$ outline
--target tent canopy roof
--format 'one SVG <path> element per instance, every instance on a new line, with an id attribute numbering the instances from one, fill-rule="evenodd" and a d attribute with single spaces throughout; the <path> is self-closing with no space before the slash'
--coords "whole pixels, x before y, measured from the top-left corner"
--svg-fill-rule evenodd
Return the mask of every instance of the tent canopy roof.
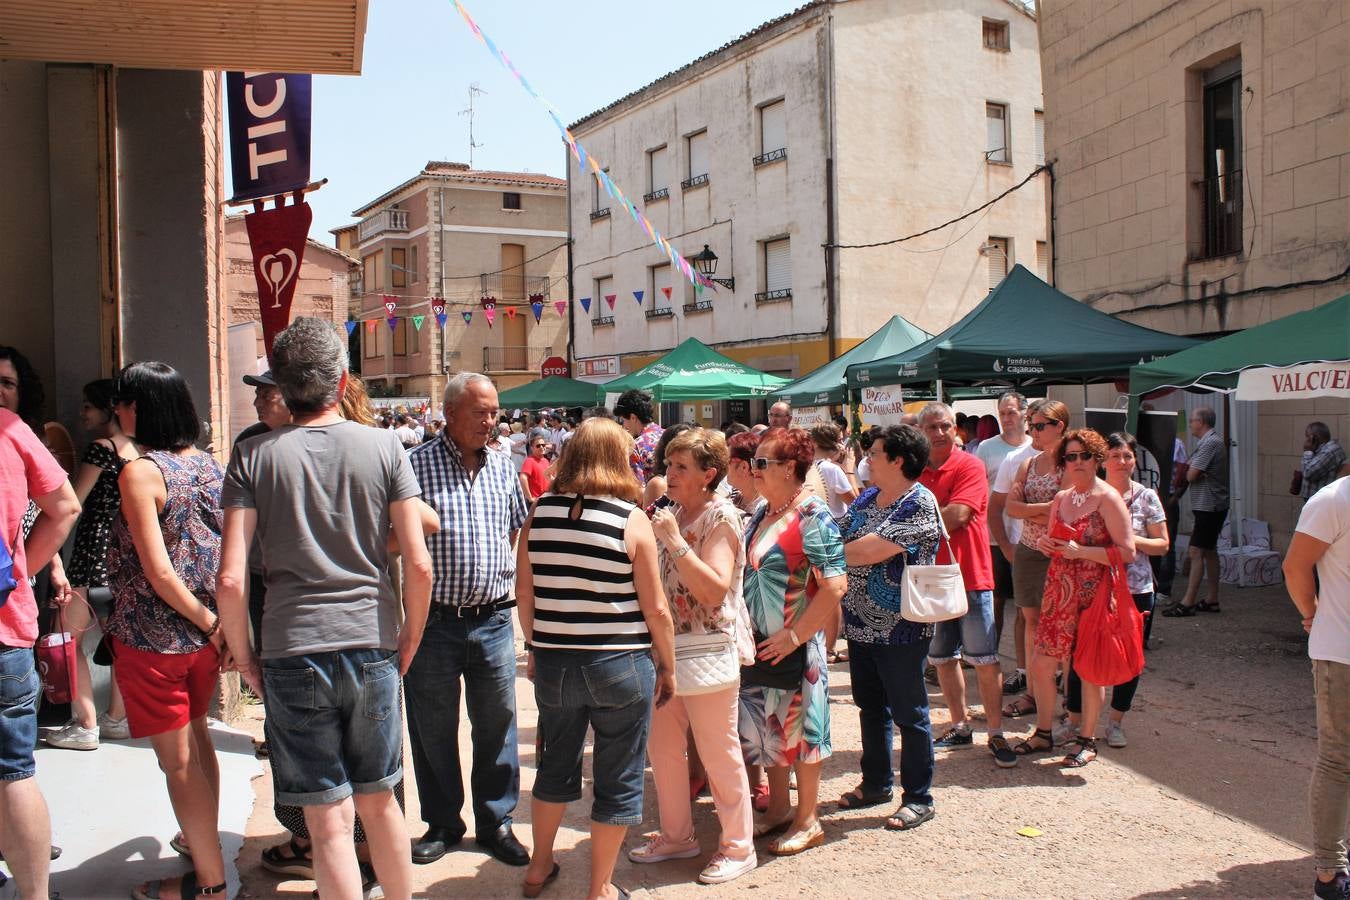
<path id="1" fill-rule="evenodd" d="M 632 389 L 648 391 L 656 402 L 687 400 L 717 400 L 763 396 L 787 383 L 789 379 L 768 374 L 738 362 L 716 351 L 694 338 L 689 338 L 661 358 L 636 371 L 603 384 L 605 393 L 617 393 Z"/>
<path id="2" fill-rule="evenodd" d="M 989 295 L 960 320 L 931 340 L 889 358 L 847 366 L 848 387 L 855 389 L 868 386 L 942 381 L 946 384 L 975 384 L 1072 383 L 1102 381 L 1125 375 L 1133 365 L 1192 347 L 1196 341 L 1146 328 L 1104 314 L 1049 286 L 1019 263 Z"/>
<path id="3" fill-rule="evenodd" d="M 556 407 L 585 407 L 596 406 L 603 400 L 602 386 L 554 375 L 500 392 L 498 400 L 501 407 L 510 409 L 519 408 L 533 410 Z"/>
<path id="4" fill-rule="evenodd" d="M 1199 384 L 1211 388 L 1226 390 L 1236 386 L 1238 373 L 1245 369 L 1264 366 L 1283 367 L 1312 362 L 1343 361 L 1350 357 L 1350 293 L 1316 308 L 1293 314 L 1216 339 L 1164 358 L 1133 367 L 1130 373 L 1130 393 L 1137 395 L 1167 387 L 1184 388 Z"/>
<path id="5" fill-rule="evenodd" d="M 865 340 L 844 354 L 772 393 L 773 398 L 790 401 L 794 406 L 816 406 L 844 403 L 847 393 L 845 375 L 848 365 L 859 364 L 903 352 L 933 337 L 897 314 L 884 325 Z"/>

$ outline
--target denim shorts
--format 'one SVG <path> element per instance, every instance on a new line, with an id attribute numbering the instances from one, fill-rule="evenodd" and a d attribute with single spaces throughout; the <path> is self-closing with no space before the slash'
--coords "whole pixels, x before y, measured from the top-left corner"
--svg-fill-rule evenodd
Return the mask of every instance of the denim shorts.
<path id="1" fill-rule="evenodd" d="M 0 648 L 0 781 L 16 781 L 32 777 L 35 773 L 34 752 L 38 735 L 37 714 L 40 679 L 36 669 L 34 649 L 30 648 Z"/>
<path id="2" fill-rule="evenodd" d="M 575 651 L 542 649 L 535 650 L 535 688 L 540 744 L 532 796 L 544 802 L 567 803 L 581 798 L 583 752 L 588 725 L 594 732 L 592 820 L 602 824 L 633 826 L 643 821 L 645 752 L 655 684 L 655 672 L 649 651 Z"/>
<path id="3" fill-rule="evenodd" d="M 967 591 L 968 613 L 957 619 L 936 623 L 929 651 L 929 658 L 934 664 L 962 658 L 974 665 L 984 665 L 998 662 L 998 647 L 994 624 L 992 591 L 987 590 Z"/>
<path id="4" fill-rule="evenodd" d="M 276 802 L 296 806 L 311 806 L 337 802 L 355 793 L 376 793 L 392 789 L 402 776 L 402 725 L 399 702 L 399 678 L 397 653 L 380 649 L 353 649 L 263 660 L 265 735 L 269 746 Z"/>

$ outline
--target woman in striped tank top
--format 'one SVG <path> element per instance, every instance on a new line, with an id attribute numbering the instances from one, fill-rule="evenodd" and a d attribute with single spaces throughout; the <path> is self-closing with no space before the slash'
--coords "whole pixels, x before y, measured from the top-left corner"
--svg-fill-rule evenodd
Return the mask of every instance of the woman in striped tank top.
<path id="1" fill-rule="evenodd" d="M 536 504 L 519 539 L 516 594 L 539 714 L 540 745 L 532 809 L 534 851 L 523 885 L 525 897 L 537 896 L 560 870 L 553 858 L 553 843 L 567 803 L 581 797 L 583 751 L 587 728 L 594 730 L 590 900 L 627 896 L 610 881 L 628 827 L 642 822 L 645 750 L 653 703 L 662 707 L 674 694 L 673 624 L 660 579 L 655 538 L 649 520 L 636 505 L 642 490 L 627 463 L 633 441 L 614 420 L 593 418 L 582 423 L 571 438 L 551 488 Z"/>

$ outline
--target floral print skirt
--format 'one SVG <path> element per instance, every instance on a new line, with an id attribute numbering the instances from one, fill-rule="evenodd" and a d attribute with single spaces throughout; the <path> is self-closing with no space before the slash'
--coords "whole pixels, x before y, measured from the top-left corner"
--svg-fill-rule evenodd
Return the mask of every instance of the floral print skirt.
<path id="1" fill-rule="evenodd" d="M 739 697 L 739 728 L 741 747 L 747 764 L 771 767 L 789 766 L 798 762 L 819 763 L 831 754 L 828 676 L 822 635 L 818 632 L 806 645 L 806 663 L 801 688 L 795 691 L 763 687 L 741 687 Z"/>

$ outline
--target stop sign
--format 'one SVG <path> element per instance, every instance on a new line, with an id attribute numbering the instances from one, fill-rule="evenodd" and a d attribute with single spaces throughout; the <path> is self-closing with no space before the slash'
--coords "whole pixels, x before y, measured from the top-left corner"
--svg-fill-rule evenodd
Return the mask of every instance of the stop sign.
<path id="1" fill-rule="evenodd" d="M 541 377 L 557 376 L 570 377 L 570 368 L 565 358 L 554 356 L 544 360 L 541 366 Z"/>

